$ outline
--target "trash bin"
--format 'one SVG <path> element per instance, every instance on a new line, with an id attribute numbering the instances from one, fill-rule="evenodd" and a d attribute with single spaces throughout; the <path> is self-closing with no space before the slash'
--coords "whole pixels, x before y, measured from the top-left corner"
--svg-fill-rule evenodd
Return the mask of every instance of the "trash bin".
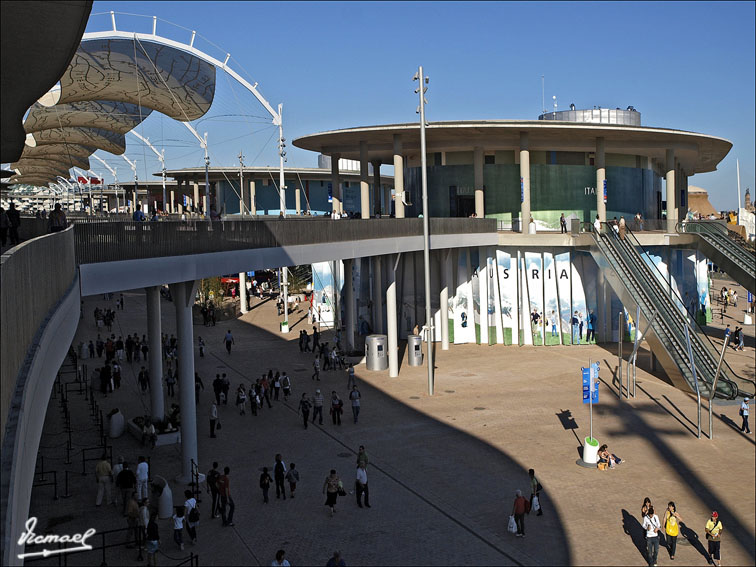
<path id="1" fill-rule="evenodd" d="M 409 366 L 422 366 L 423 362 L 422 339 L 420 335 L 408 335 L 408 358 Z"/>
<path id="2" fill-rule="evenodd" d="M 594 438 L 586 437 L 585 442 L 583 449 L 583 461 L 587 464 L 591 464 L 595 465 L 598 461 L 598 453 L 599 445 L 598 441 Z"/>
<path id="3" fill-rule="evenodd" d="M 172 492 L 166 480 L 160 476 L 153 477 L 152 486 L 153 493 L 157 495 L 158 505 L 158 517 L 161 519 L 171 518 L 173 514 L 173 503 Z"/>
<path id="4" fill-rule="evenodd" d="M 119 411 L 115 411 L 117 412 L 110 416 L 109 431 L 109 438 L 117 438 L 121 436 L 124 432 L 125 428 L 125 416 Z"/>
<path id="5" fill-rule="evenodd" d="M 289 329 L 288 322 L 281 322 L 280 325 L 280 331 L 283 335 L 284 334 L 289 332 Z"/>
<path id="6" fill-rule="evenodd" d="M 580 232 L 580 220 L 578 219 L 570 219 L 570 233 L 573 235 L 578 235 Z"/>
<path id="7" fill-rule="evenodd" d="M 388 367 L 387 348 L 387 335 L 374 334 L 366 337 L 365 347 L 366 363 L 367 370 L 375 371 L 386 370 Z"/>

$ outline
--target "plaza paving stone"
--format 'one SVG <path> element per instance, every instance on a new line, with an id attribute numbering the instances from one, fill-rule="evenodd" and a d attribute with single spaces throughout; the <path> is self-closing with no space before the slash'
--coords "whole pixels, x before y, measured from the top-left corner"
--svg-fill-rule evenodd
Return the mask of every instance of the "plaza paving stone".
<path id="1" fill-rule="evenodd" d="M 643 565 L 640 505 L 648 495 L 661 514 L 668 500 L 674 500 L 685 524 L 705 542 L 703 527 L 710 511 L 718 510 L 726 530 L 722 545 L 725 565 L 753 565 L 755 540 L 754 436 L 740 435 L 737 405 L 715 401 L 715 440 L 707 440 L 708 418 L 704 405 L 702 439 L 696 439 L 696 399 L 648 373 L 648 354 L 640 354 L 636 398 L 618 400 L 612 373 L 617 369 L 616 345 L 569 347 L 520 347 L 457 345 L 444 352 L 436 345 L 435 396 L 427 396 L 427 367 L 409 367 L 404 360 L 398 378 L 356 367 L 363 405 L 358 425 L 353 424 L 347 402 L 342 426 L 332 425 L 326 409 L 323 423 L 304 430 L 295 410 L 299 396 L 320 387 L 327 399 L 332 389 L 346 398 L 346 371 L 321 371 L 321 383 L 311 381 L 313 355 L 298 352 L 298 331 L 307 324 L 302 312 L 290 316 L 291 333 L 278 334 L 274 302 L 254 300 L 249 314 L 208 328 L 195 319 L 195 336 L 202 335 L 208 346 L 206 357 L 194 359 L 205 386 L 197 408 L 200 469 L 206 472 L 214 460 L 231 468 L 232 494 L 236 503 L 235 526 L 224 528 L 209 516 L 209 495 L 203 499 L 198 544 L 180 552 L 173 542 L 171 520 L 160 520 L 162 564 L 167 565 L 195 550 L 202 565 L 268 565 L 281 547 L 293 565 L 324 564 L 337 548 L 349 565 Z M 71 499 L 51 500 L 52 487 L 35 488 L 30 512 L 54 533 L 121 528 L 127 523 L 112 507 L 95 508 L 94 461 L 88 464 L 88 476 L 81 476 L 81 456 L 64 466 L 64 436 L 58 400 L 51 399 L 40 451 L 48 470 L 69 471 Z M 209 438 L 208 415 L 215 373 L 228 372 L 233 391 L 240 382 L 248 383 L 270 368 L 287 371 L 292 378 L 293 398 L 261 410 L 258 416 L 240 416 L 232 403 L 219 409 L 223 428 L 216 439 Z M 600 403 L 594 407 L 594 436 L 627 461 L 614 470 L 603 472 L 576 466 L 582 440 L 589 432 L 588 408 L 581 403 L 580 368 L 591 359 L 601 362 Z M 323 504 L 322 486 L 329 469 L 336 468 L 348 490 L 353 490 L 355 454 L 360 443 L 367 447 L 371 509 L 358 509 L 353 494 L 339 500 L 334 518 Z M 139 454 L 150 455 L 153 474 L 169 478 L 176 504 L 185 487 L 172 480 L 180 473 L 178 445 L 145 450 L 131 436 L 111 440 L 114 458 L 121 454 L 134 464 Z M 528 492 L 527 469 L 533 467 L 545 490 L 543 516 L 528 515 L 525 539 L 515 538 L 505 530 L 516 488 Z M 295 462 L 302 476 L 295 499 L 263 501 L 257 482 L 262 466 L 272 469 L 275 454 L 281 452 L 286 462 Z M 117 406 L 129 417 L 148 412 L 149 397 L 140 395 L 136 383 L 137 364 L 124 364 L 122 389 L 97 401 L 105 412 Z M 144 293 L 126 292 L 126 311 L 118 311 L 113 334 L 146 333 Z M 82 396 L 70 395 L 75 449 L 96 445 L 96 432 Z M 116 305 L 95 297 L 84 300 L 84 314 L 74 344 L 96 337 L 92 314 L 94 306 Z M 743 373 L 753 372 L 754 327 L 747 327 L 746 351 L 726 355 Z M 694 565 L 706 563 L 698 547 L 680 540 L 675 564 Z M 135 549 L 108 549 L 108 564 L 137 564 Z M 175 332 L 174 308 L 162 299 L 163 332 Z M 70 557 L 70 564 L 99 565 L 101 554 L 93 552 Z M 231 328 L 236 342 L 230 357 L 223 347 L 223 334 Z M 672 563 L 662 548 L 658 564 Z M 97 361 L 82 360 L 91 370 Z"/>

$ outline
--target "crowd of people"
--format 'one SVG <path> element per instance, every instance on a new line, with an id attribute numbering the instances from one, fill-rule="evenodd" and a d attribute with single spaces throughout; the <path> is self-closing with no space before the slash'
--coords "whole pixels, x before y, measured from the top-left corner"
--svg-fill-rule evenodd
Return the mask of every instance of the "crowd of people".
<path id="1" fill-rule="evenodd" d="M 659 549 L 661 545 L 667 549 L 670 559 L 674 561 L 677 547 L 677 540 L 680 535 L 686 539 L 690 538 L 697 539 L 696 534 L 686 526 L 673 501 L 669 502 L 663 514 L 663 520 L 660 521 L 650 498 L 646 497 L 641 507 L 642 527 L 645 533 L 647 563 L 649 567 L 653 567 L 657 565 Z M 707 551 L 709 563 L 719 567 L 721 558 L 721 538 L 724 528 L 721 520 L 717 511 L 713 511 L 704 526 L 708 547 Z"/>

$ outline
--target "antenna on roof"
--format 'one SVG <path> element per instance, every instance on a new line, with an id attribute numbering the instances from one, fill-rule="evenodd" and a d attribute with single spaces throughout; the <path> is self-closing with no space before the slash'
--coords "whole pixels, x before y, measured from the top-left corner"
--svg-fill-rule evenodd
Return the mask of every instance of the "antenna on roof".
<path id="1" fill-rule="evenodd" d="M 542 114 L 546 115 L 545 102 L 545 78 L 543 74 L 542 76 Z"/>

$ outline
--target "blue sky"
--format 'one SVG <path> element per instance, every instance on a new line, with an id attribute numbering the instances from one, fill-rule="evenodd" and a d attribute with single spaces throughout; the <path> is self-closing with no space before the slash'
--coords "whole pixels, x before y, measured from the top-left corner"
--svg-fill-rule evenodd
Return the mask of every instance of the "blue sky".
<path id="1" fill-rule="evenodd" d="M 356 126 L 415 121 L 417 99 L 411 77 L 421 63 L 430 77 L 428 120 L 479 119 L 536 119 L 541 110 L 541 75 L 545 76 L 546 107 L 551 110 L 554 94 L 561 110 L 573 103 L 579 108 L 633 106 L 641 112 L 643 125 L 687 130 L 723 137 L 735 144 L 716 172 L 691 177 L 690 183 L 708 189 L 715 208 L 734 208 L 737 200 L 735 162 L 739 158 L 742 189 L 754 188 L 755 14 L 753 2 L 522 3 L 474 2 L 94 2 L 88 32 L 109 27 L 109 17 L 93 15 L 110 11 L 153 16 L 198 32 L 197 47 L 217 57 L 230 52 L 232 67 L 245 70 L 271 104 L 283 103 L 285 136 L 289 140 L 314 132 Z M 276 165 L 275 133 L 258 102 L 219 73 L 216 103 L 197 130 L 209 130 L 212 165 L 234 165 L 241 149 L 247 165 Z M 155 143 L 166 147 L 169 168 L 202 166 L 202 154 L 186 128 L 154 115 L 140 128 Z M 127 154 L 142 162 L 140 179 L 160 168 L 135 138 L 129 141 Z M 288 165 L 315 167 L 316 155 L 289 146 Z M 119 29 L 151 31 L 151 21 L 118 15 Z M 158 34 L 188 42 L 189 32 L 159 22 Z M 129 169 L 121 159 L 119 178 Z"/>

